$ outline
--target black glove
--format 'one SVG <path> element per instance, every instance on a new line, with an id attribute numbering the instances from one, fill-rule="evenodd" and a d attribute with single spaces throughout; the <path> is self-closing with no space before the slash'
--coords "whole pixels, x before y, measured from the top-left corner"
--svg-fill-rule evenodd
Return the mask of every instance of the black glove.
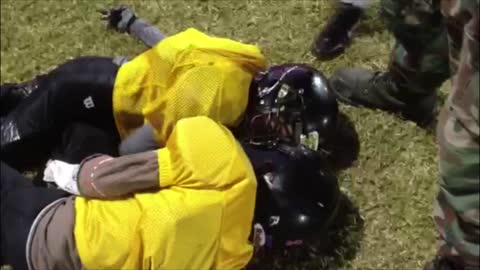
<path id="1" fill-rule="evenodd" d="M 103 15 L 101 20 L 105 20 L 108 22 L 108 26 L 120 32 L 129 32 L 129 28 L 134 22 L 137 18 L 133 10 L 128 7 L 124 5 L 120 5 L 116 7 L 111 9 L 103 9 L 98 11 Z"/>

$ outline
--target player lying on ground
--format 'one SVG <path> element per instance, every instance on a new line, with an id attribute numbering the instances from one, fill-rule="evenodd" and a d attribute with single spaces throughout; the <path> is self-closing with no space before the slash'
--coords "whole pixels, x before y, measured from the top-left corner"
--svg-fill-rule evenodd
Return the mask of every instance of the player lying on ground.
<path id="1" fill-rule="evenodd" d="M 47 74 L 29 83 L 20 85 L 10 84 L 2 86 L 2 96 L 8 100 L 11 94 L 27 88 L 29 95 L 12 108 L 2 119 L 1 134 L 2 160 L 17 168 L 24 160 L 25 153 L 48 153 L 66 125 L 72 122 L 84 122 L 103 129 L 124 140 L 120 148 L 122 153 L 134 153 L 156 148 L 164 145 L 177 121 L 186 117 L 205 115 L 233 129 L 235 133 L 249 133 L 253 142 L 259 130 L 250 128 L 258 121 L 270 121 L 281 109 L 293 112 L 283 121 L 291 123 L 294 129 L 282 133 L 291 133 L 296 136 L 287 136 L 298 143 L 303 142 L 316 149 L 323 149 L 335 126 L 337 113 L 337 102 L 329 90 L 324 76 L 313 68 L 303 65 L 288 64 L 266 68 L 264 57 L 257 47 L 228 39 L 209 36 L 194 29 L 190 29 L 170 37 L 164 37 L 159 31 L 142 20 L 136 18 L 131 10 L 121 6 L 106 13 L 109 22 L 122 31 L 128 31 L 153 47 L 129 61 L 104 57 L 82 57 L 66 62 Z M 261 132 L 278 133 L 279 126 L 272 126 Z M 277 136 L 275 140 L 283 140 L 288 137 Z"/>
<path id="2" fill-rule="evenodd" d="M 263 149 L 244 141 L 241 145 L 227 128 L 202 115 L 179 120 L 162 149 L 114 158 L 106 155 L 92 155 L 79 164 L 69 164 L 56 160 L 49 163 L 45 172 L 45 179 L 56 183 L 62 188 L 80 196 L 76 197 L 58 190 L 32 186 L 30 181 L 2 162 L 1 167 L 1 227 L 2 263 L 9 264 L 18 269 L 52 269 L 240 269 L 246 266 L 255 251 L 301 249 L 311 233 L 324 227 L 335 213 L 338 196 L 338 186 L 335 178 L 324 169 L 308 148 L 277 144 L 275 148 Z M 89 133 L 89 128 L 74 135 Z M 90 141 L 84 141 L 86 149 L 90 146 Z"/>

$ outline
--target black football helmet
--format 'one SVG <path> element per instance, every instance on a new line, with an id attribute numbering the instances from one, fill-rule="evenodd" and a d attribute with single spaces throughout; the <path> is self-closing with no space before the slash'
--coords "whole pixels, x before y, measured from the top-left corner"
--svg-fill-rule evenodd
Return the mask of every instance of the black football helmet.
<path id="1" fill-rule="evenodd" d="M 287 147 L 285 152 L 282 146 L 272 149 L 261 148 L 243 143 L 243 147 L 253 166 L 257 179 L 257 195 L 254 219 L 254 241 L 260 241 L 259 245 L 271 251 L 282 250 L 292 246 L 300 246 L 307 242 L 311 235 L 323 232 L 327 229 L 336 214 L 339 203 L 340 191 L 336 177 L 325 163 L 318 159 L 318 155 L 308 153 L 313 151 L 305 146 Z"/>
<path id="2" fill-rule="evenodd" d="M 315 150 L 326 150 L 327 141 L 331 139 L 336 127 L 338 108 L 337 100 L 329 88 L 328 82 L 324 75 L 314 68 L 303 64 L 286 64 L 273 66 L 266 71 L 258 74 L 251 85 L 249 103 L 245 116 L 244 127 L 244 137 L 250 144 L 264 146 L 271 148 L 280 143 L 288 143 L 294 145 L 303 144 Z"/>

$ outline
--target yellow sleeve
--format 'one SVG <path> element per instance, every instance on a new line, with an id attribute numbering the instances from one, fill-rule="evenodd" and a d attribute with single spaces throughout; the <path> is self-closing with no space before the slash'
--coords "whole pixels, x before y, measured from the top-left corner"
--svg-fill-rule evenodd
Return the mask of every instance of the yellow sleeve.
<path id="1" fill-rule="evenodd" d="M 232 134 L 228 129 L 205 116 L 188 118 L 178 121 L 164 148 L 160 149 L 157 153 L 158 154 L 160 187 L 166 187 L 174 185 L 190 188 L 220 189 L 243 179 L 233 176 L 242 175 L 249 164 L 239 164 L 236 158 L 242 149 Z"/>

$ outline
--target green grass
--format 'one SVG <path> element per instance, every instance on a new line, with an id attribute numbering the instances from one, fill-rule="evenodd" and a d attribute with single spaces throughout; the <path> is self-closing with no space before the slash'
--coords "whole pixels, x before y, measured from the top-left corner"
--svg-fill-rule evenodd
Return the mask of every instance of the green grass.
<path id="1" fill-rule="evenodd" d="M 419 269 L 434 255 L 436 234 L 430 217 L 433 199 L 436 193 L 437 164 L 436 147 L 433 135 L 391 115 L 378 111 L 342 106 L 342 110 L 352 120 L 359 135 L 360 143 L 360 155 L 354 165 L 340 174 L 342 189 L 354 207 L 343 228 L 331 235 L 325 242 L 341 243 L 314 263 L 310 268 L 373 269 Z M 138 14 L 154 23 L 167 34 L 173 34 L 188 27 L 195 27 L 211 34 L 259 44 L 272 64 L 291 61 L 311 63 L 329 76 L 335 68 L 347 66 L 359 66 L 382 70 L 386 69 L 393 40 L 378 17 L 378 8 L 373 7 L 359 28 L 354 43 L 344 55 L 332 61 L 322 62 L 316 61 L 309 52 L 311 40 L 333 11 L 330 1 L 284 0 L 233 0 L 201 1 L 160 0 L 156 1 L 123 1 L 133 7 Z M 48 70 L 67 59 L 83 55 L 132 56 L 144 50 L 141 44 L 125 35 L 106 30 L 95 9 L 114 6 L 119 1 L 1 0 L 1 82 L 22 81 Z"/>

